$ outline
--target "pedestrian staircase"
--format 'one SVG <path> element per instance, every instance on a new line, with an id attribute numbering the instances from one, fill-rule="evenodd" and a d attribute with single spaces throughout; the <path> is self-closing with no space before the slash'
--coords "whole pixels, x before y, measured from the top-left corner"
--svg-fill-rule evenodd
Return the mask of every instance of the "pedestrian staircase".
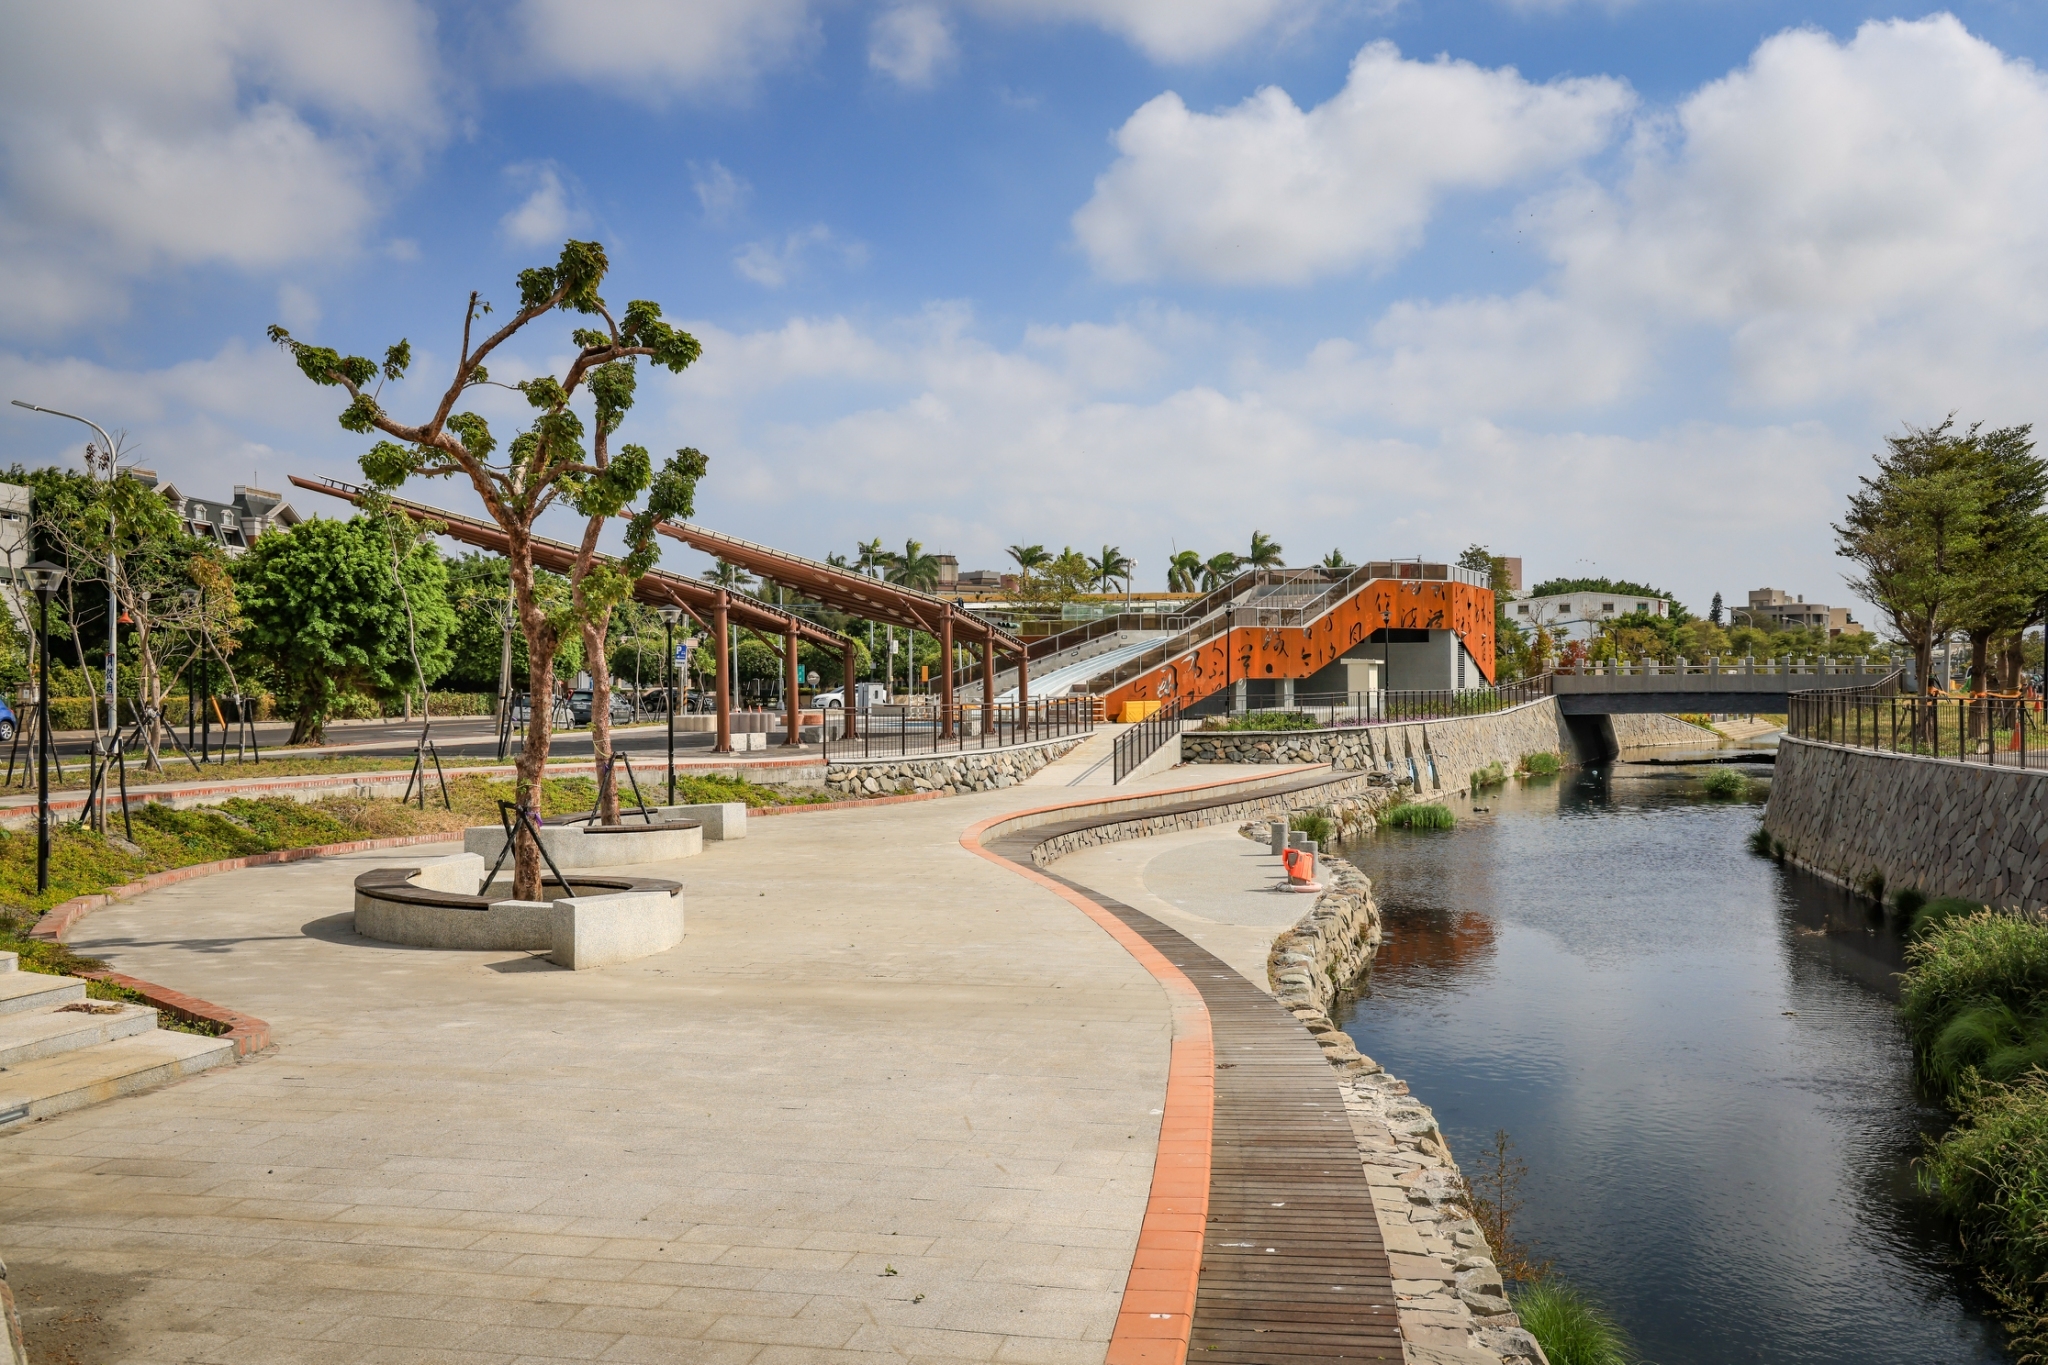
<path id="1" fill-rule="evenodd" d="M 171 1081 L 234 1059 L 234 1045 L 230 1040 L 159 1028 L 156 1009 L 146 1005 L 88 999 L 84 979 L 20 970 L 14 952 L 0 952 L 0 1134 L 18 1125 Z"/>

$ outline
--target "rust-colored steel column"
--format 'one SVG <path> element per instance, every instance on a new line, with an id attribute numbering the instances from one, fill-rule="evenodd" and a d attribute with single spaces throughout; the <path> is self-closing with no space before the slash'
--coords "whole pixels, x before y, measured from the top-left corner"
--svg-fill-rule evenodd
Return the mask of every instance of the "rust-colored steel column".
<path id="1" fill-rule="evenodd" d="M 1017 688 L 1016 716 L 1017 733 L 1013 735 L 1013 742 L 1028 741 L 1029 733 L 1028 645 L 1020 648 L 1017 654 L 1019 676 Z"/>
<path id="2" fill-rule="evenodd" d="M 730 658 L 729 593 L 722 588 L 717 595 L 712 621 L 717 672 L 715 703 L 717 709 L 715 753 L 731 753 L 731 662 Z"/>
<path id="3" fill-rule="evenodd" d="M 941 711 L 940 738 L 952 738 L 955 733 L 955 704 L 952 613 L 949 608 L 941 618 L 939 637 L 941 675 Z"/>
<path id="4" fill-rule="evenodd" d="M 843 653 L 843 681 L 842 704 L 844 722 L 843 737 L 850 739 L 857 737 L 859 732 L 857 700 L 857 657 L 854 645 L 850 641 Z"/>
<path id="5" fill-rule="evenodd" d="M 799 743 L 801 710 L 799 693 L 801 680 L 799 660 L 799 640 L 795 623 L 793 619 L 788 627 L 785 642 L 785 743 L 792 747 Z"/>

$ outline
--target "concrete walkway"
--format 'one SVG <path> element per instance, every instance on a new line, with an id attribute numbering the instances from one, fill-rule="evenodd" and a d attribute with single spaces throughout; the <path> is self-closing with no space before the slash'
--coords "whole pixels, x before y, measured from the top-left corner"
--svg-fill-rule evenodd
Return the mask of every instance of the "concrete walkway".
<path id="1" fill-rule="evenodd" d="M 264 1016 L 280 1041 L 275 1053 L 162 1090 L 62 1116 L 0 1140 L 0 1240 L 36 1339 L 81 1342 L 91 1362 L 925 1361 L 1100 1362 L 1115 1319 L 1147 1197 L 1169 1055 L 1170 1014 L 1160 986 L 1114 941 L 1055 895 L 959 848 L 962 827 L 1053 794 L 1017 791 L 758 821 L 750 838 L 650 872 L 686 882 L 689 936 L 677 950 L 624 967 L 570 974 L 529 955 L 446 953 L 369 944 L 350 931 L 348 884 L 360 869 L 399 861 L 388 853 L 238 872 L 166 889 L 97 913 L 71 939 L 118 969 Z M 100 1321 L 64 1326 L 44 1307 L 84 1302 Z"/>

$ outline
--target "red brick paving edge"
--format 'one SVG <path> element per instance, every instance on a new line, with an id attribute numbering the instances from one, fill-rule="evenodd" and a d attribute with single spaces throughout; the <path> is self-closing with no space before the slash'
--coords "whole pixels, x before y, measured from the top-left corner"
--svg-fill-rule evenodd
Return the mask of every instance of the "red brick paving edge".
<path id="1" fill-rule="evenodd" d="M 221 1036 L 233 1043 L 237 1057 L 252 1055 L 268 1047 L 271 1041 L 269 1024 L 264 1020 L 141 979 L 110 971 L 100 970 L 79 973 L 85 978 L 107 982 L 135 991 L 150 1005 L 189 1021 L 225 1025 L 227 1029 Z"/>

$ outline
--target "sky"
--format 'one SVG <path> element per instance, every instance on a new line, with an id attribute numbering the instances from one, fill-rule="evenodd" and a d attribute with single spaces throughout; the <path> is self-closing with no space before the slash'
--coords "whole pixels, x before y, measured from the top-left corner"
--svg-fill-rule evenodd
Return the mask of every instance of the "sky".
<path id="1" fill-rule="evenodd" d="M 1524 560 L 1526 580 L 1596 574 L 1663 585 L 1696 611 L 1767 585 L 1820 601 L 1848 601 L 1830 525 L 1886 435 L 1942 421 L 2035 422 L 2048 329 L 2048 5 L 1986 0 L 1935 10 L 1839 0 L 640 0 L 282 6 L 248 0 L 8 5 L 0 100 L 0 395 L 79 412 L 122 432 L 135 461 L 201 497 L 299 475 L 349 477 L 367 442 L 338 428 L 336 391 L 310 385 L 263 336 L 277 322 L 303 339 L 371 356 L 406 337 L 416 362 L 382 399 L 401 420 L 428 414 L 452 372 L 467 293 L 509 305 L 518 269 L 552 261 L 567 237 L 606 245 L 610 300 L 652 299 L 704 344 L 684 374 L 647 376 L 620 440 L 708 455 L 699 522 L 816 557 L 876 537 L 999 569 L 1010 544 L 1121 548 L 1156 592 L 1174 550 L 1244 551 L 1255 528 L 1282 542 L 1287 561 L 1454 555 L 1473 542 Z M 83 427 L 0 406 L 0 461 L 79 463 Z M 491 364 L 498 379 L 562 370 L 573 316 L 535 322 Z M 474 514 L 473 490 L 428 482 L 408 495 Z M 519 414 L 493 394 L 475 405 L 503 431 Z M 705 561 L 671 543 L 664 565 L 694 573 Z M 302 514 L 343 505 L 291 489 Z"/>

